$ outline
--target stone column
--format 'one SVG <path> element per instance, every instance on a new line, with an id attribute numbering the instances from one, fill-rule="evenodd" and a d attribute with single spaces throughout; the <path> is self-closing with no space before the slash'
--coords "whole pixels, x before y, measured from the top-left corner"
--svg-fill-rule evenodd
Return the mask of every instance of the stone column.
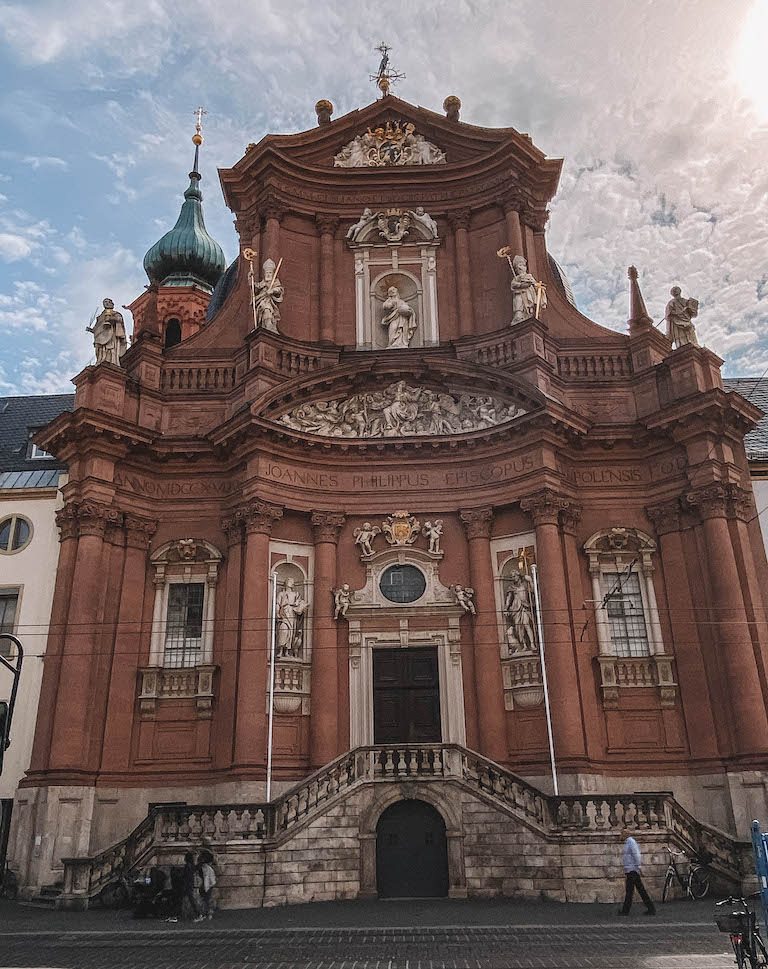
<path id="1" fill-rule="evenodd" d="M 746 612 L 736 560 L 728 523 L 729 507 L 734 486 L 718 483 L 687 493 L 686 501 L 697 508 L 702 518 L 707 550 L 707 562 L 711 585 L 715 640 L 720 646 L 720 664 L 725 676 L 731 706 L 733 735 L 736 755 L 748 755 L 768 750 L 768 719 Z"/>
<path id="2" fill-rule="evenodd" d="M 334 236 L 340 220 L 336 216 L 316 215 L 316 220 L 320 233 L 320 341 L 334 342 L 335 338 L 336 308 L 336 276 L 335 267 Z"/>
<path id="3" fill-rule="evenodd" d="M 512 259 L 516 255 L 524 255 L 522 232 L 518 204 L 510 200 L 503 203 L 506 223 L 507 243 L 512 251 Z"/>
<path id="4" fill-rule="evenodd" d="M 311 518 L 314 537 L 314 565 L 313 628 L 311 683 L 310 758 L 313 767 L 319 768 L 334 759 L 338 754 L 338 679 L 337 630 L 333 615 L 333 590 L 337 584 L 336 552 L 339 532 L 345 521 L 344 514 L 314 511 Z"/>
<path id="5" fill-rule="evenodd" d="M 48 635 L 46 643 L 43 672 L 33 748 L 31 757 L 30 772 L 44 771 L 49 765 L 52 735 L 60 676 L 62 651 L 66 636 L 66 626 L 76 561 L 78 529 L 75 503 L 68 503 L 56 513 L 56 522 L 60 531 L 60 548 Z"/>
<path id="6" fill-rule="evenodd" d="M 260 256 L 260 268 L 269 257 L 277 264 L 279 258 L 280 236 L 280 223 L 285 210 L 275 199 L 269 199 L 266 204 L 264 210 L 265 227 L 261 237 L 263 250 Z"/>
<path id="7" fill-rule="evenodd" d="M 531 515 L 535 529 L 536 549 L 544 641 L 544 652 L 547 671 L 555 753 L 557 761 L 566 761 L 585 756 L 583 723 L 577 667 L 573 639 L 559 522 L 560 512 L 572 512 L 573 501 L 546 489 L 521 499 L 520 508 Z"/>
<path id="8" fill-rule="evenodd" d="M 240 509 L 245 522 L 246 540 L 237 689 L 237 709 L 235 739 L 235 765 L 241 769 L 266 765 L 266 752 L 267 683 L 270 642 L 269 617 L 270 576 L 269 543 L 273 525 L 283 514 L 282 506 L 258 499 L 253 499 Z"/>
<path id="9" fill-rule="evenodd" d="M 493 519 L 493 508 L 486 507 L 461 511 L 460 516 L 465 528 L 468 542 L 471 585 L 475 592 L 476 615 L 473 619 L 473 645 L 476 693 L 479 725 L 480 753 L 502 764 L 508 760 L 503 684 L 490 543 L 490 535 Z"/>
<path id="10" fill-rule="evenodd" d="M 136 694 L 137 669 L 141 662 L 140 651 L 145 590 L 147 582 L 147 559 L 151 541 L 157 527 L 157 521 L 128 513 L 125 517 L 125 563 L 123 572 L 113 661 L 109 687 L 109 695 L 101 767 L 102 771 L 124 771 L 129 769 L 131 741 Z"/>
<path id="11" fill-rule="evenodd" d="M 101 621 L 107 580 L 104 535 L 108 523 L 122 523 L 122 513 L 117 509 L 88 499 L 77 505 L 78 542 L 61 667 L 54 728 L 52 733 L 50 765 L 53 769 L 82 769 L 88 753 L 89 711 L 91 707 L 91 673 L 101 635 Z"/>
<path id="12" fill-rule="evenodd" d="M 472 300 L 471 295 L 471 272 L 470 255 L 468 235 L 471 213 L 469 209 L 464 209 L 449 216 L 449 220 L 454 232 L 456 265 L 456 280 L 459 336 L 471 335 L 474 333 Z"/>
<path id="13" fill-rule="evenodd" d="M 214 642 L 218 649 L 218 661 L 220 666 L 219 689 L 216 704 L 216 715 L 213 721 L 215 747 L 217 754 L 220 748 L 222 763 L 231 763 L 232 744 L 231 739 L 235 734 L 236 699 L 238 680 L 238 660 L 240 645 L 240 608 L 243 558 L 243 514 L 234 513 L 222 521 L 222 527 L 227 543 L 226 566 L 223 614 L 217 618 Z"/>
<path id="14" fill-rule="evenodd" d="M 667 652 L 674 656 L 682 706 L 686 723 L 697 725 L 688 734 L 691 755 L 696 758 L 705 759 L 718 756 L 718 736 L 713 714 L 713 704 L 696 619 L 682 539 L 682 513 L 679 500 L 675 498 L 646 508 L 646 513 L 659 539 L 659 563 L 665 582 L 672 642 Z"/>

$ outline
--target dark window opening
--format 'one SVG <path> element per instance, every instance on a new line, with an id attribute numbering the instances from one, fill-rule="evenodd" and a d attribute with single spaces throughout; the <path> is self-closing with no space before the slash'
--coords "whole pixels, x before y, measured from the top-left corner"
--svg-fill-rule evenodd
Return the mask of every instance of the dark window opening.
<path id="1" fill-rule="evenodd" d="M 166 322 L 165 331 L 165 339 L 164 344 L 165 348 L 169 348 L 180 343 L 182 339 L 181 325 L 178 319 L 172 318 Z"/>

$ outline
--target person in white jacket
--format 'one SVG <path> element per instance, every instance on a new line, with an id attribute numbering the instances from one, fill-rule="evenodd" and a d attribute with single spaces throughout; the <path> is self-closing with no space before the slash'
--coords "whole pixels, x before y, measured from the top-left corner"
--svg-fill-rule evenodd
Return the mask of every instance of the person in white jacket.
<path id="1" fill-rule="evenodd" d="M 200 921 L 204 919 L 212 920 L 214 911 L 214 900 L 213 895 L 217 880 L 213 864 L 213 855 L 208 851 L 202 851 L 198 858 L 199 872 L 202 883 L 200 888 L 201 914 L 196 921 Z"/>
<path id="2" fill-rule="evenodd" d="M 625 828 L 621 833 L 625 839 L 623 850 L 622 861 L 625 873 L 625 896 L 623 906 L 619 909 L 618 914 L 627 917 L 630 913 L 635 888 L 646 906 L 646 915 L 656 915 L 655 906 L 647 892 L 641 878 L 642 858 L 641 852 L 638 844 L 630 830 Z"/>

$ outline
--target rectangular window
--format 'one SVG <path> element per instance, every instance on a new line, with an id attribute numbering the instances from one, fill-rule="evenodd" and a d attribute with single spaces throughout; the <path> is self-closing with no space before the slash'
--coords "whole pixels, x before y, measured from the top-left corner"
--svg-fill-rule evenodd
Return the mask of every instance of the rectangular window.
<path id="1" fill-rule="evenodd" d="M 193 667 L 199 663 L 202 649 L 202 629 L 203 621 L 204 583 L 171 583 L 168 587 L 168 608 L 167 612 L 164 655 L 164 666 L 168 668 Z"/>
<path id="2" fill-rule="evenodd" d="M 602 588 L 606 601 L 605 606 L 614 654 L 621 657 L 643 657 L 649 655 L 649 646 L 641 592 L 639 576 L 635 573 L 617 572 L 607 572 L 602 574 Z"/>
<path id="3" fill-rule="evenodd" d="M 50 453 L 40 448 L 36 444 L 32 443 L 29 457 L 32 459 L 45 458 L 51 458 L 52 456 Z"/>
<path id="4" fill-rule="evenodd" d="M 0 632 L 14 633 L 19 594 L 18 589 L 6 589 L 0 591 Z M 0 655 L 8 658 L 11 654 L 12 646 L 10 641 L 6 639 L 0 639 Z"/>

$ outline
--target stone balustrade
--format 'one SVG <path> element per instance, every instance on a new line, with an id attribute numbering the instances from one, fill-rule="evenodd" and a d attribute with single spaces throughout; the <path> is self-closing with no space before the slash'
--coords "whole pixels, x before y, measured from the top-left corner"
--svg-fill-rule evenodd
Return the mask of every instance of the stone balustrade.
<path id="1" fill-rule="evenodd" d="M 597 354 L 585 353 L 559 354 L 557 358 L 557 371 L 559 376 L 564 379 L 587 379 L 624 378 L 632 374 L 632 367 L 630 355 L 624 353 L 602 354 Z"/>
<path id="2" fill-rule="evenodd" d="M 185 367 L 179 366 L 162 368 L 160 372 L 160 390 L 168 392 L 182 392 L 187 391 L 221 393 L 230 391 L 236 384 L 237 379 L 235 366 L 214 365 L 204 366 Z"/>

